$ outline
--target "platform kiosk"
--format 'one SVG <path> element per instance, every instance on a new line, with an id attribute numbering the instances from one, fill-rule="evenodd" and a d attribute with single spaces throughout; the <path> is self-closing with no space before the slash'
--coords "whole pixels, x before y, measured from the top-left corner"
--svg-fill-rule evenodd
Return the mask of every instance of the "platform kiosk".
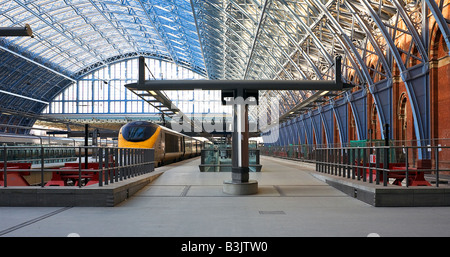
<path id="1" fill-rule="evenodd" d="M 144 58 L 140 58 L 139 64 L 140 66 L 139 82 L 125 85 L 126 88 L 136 93 L 146 91 L 154 95 L 163 90 L 194 90 L 198 89 L 205 90 L 222 90 L 222 103 L 226 104 L 226 98 L 234 98 L 233 111 L 232 155 L 232 173 L 231 180 L 224 181 L 223 191 L 228 194 L 241 195 L 258 193 L 258 183 L 254 180 L 249 180 L 249 160 L 248 141 L 249 137 L 248 116 L 248 106 L 250 97 L 255 97 L 258 105 L 258 96 L 259 90 L 305 90 L 328 91 L 338 91 L 349 89 L 352 85 L 342 82 L 341 73 L 341 57 L 337 55 L 335 65 L 335 80 L 327 81 L 329 80 L 144 80 L 145 65 Z M 173 106 L 166 107 L 173 109 Z"/>

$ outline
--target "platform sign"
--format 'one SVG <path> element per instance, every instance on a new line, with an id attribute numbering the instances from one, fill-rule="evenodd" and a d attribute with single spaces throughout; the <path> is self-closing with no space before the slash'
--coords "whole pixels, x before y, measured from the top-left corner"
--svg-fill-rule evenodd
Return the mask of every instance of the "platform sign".
<path id="1" fill-rule="evenodd" d="M 374 154 L 370 154 L 370 156 L 369 160 L 372 165 L 372 163 L 375 164 L 376 162 L 376 155 Z"/>

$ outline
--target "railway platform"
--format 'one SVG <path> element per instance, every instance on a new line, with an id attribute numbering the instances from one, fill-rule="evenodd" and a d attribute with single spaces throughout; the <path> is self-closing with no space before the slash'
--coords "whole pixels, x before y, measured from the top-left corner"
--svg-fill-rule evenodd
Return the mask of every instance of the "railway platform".
<path id="1" fill-rule="evenodd" d="M 375 207 L 341 191 L 315 176 L 314 165 L 295 161 L 263 156 L 261 160 L 262 168 L 261 172 L 250 172 L 250 178 L 258 181 L 258 193 L 253 195 L 228 195 L 222 192 L 223 181 L 229 179 L 230 172 L 199 172 L 200 158 L 195 158 L 156 168 L 155 172 L 162 173 L 158 178 L 124 201 L 113 207 L 0 207 L 0 237 L 15 237 L 19 236 L 32 237 L 52 236 L 59 237 L 74 236 L 89 237 L 287 237 L 322 236 L 326 237 L 345 236 L 365 237 L 374 235 L 383 237 L 394 236 L 450 236 L 449 207 Z"/>

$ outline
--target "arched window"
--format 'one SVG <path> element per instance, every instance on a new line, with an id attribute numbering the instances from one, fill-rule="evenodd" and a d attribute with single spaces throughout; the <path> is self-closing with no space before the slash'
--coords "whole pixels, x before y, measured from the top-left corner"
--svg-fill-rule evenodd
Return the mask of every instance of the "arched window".
<path id="1" fill-rule="evenodd" d="M 125 84 L 136 82 L 138 78 L 138 59 L 136 58 L 112 64 L 91 73 L 83 77 L 67 88 L 58 96 L 51 103 L 44 112 L 50 114 L 135 114 L 159 114 L 159 111 L 125 88 Z M 186 114 L 211 113 L 222 113 L 228 110 L 227 107 L 222 106 L 220 99 L 220 91 L 198 90 L 191 90 L 189 91 L 167 91 L 166 94 L 180 110 Z M 161 79 L 205 79 L 204 77 L 186 68 L 178 66 L 173 63 L 151 58 L 146 58 L 146 63 L 154 77 L 158 80 Z M 154 79 L 150 75 L 145 79 Z M 151 74 L 147 70 L 145 74 Z"/>
<path id="2" fill-rule="evenodd" d="M 407 135 L 407 130 L 406 132 L 407 126 L 407 97 L 405 93 L 403 93 L 400 97 L 398 104 L 398 114 L 397 112 L 398 122 L 399 136 L 398 140 L 402 141 L 402 142 L 406 141 Z"/>
<path id="3" fill-rule="evenodd" d="M 378 122 L 377 108 L 375 102 L 372 106 L 371 110 L 370 123 L 370 132 L 369 139 L 377 139 L 377 134 L 379 129 Z"/>

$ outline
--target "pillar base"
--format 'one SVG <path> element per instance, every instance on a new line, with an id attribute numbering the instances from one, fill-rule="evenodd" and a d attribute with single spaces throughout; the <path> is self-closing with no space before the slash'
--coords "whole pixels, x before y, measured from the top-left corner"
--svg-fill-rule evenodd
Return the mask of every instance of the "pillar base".
<path id="1" fill-rule="evenodd" d="M 258 191 L 258 182 L 255 180 L 250 180 L 247 182 L 242 182 L 224 181 L 223 186 L 223 192 L 227 194 L 236 195 L 245 195 L 256 194 Z"/>
<path id="2" fill-rule="evenodd" d="M 232 182 L 235 183 L 244 183 L 249 181 L 249 167 L 232 167 Z"/>

